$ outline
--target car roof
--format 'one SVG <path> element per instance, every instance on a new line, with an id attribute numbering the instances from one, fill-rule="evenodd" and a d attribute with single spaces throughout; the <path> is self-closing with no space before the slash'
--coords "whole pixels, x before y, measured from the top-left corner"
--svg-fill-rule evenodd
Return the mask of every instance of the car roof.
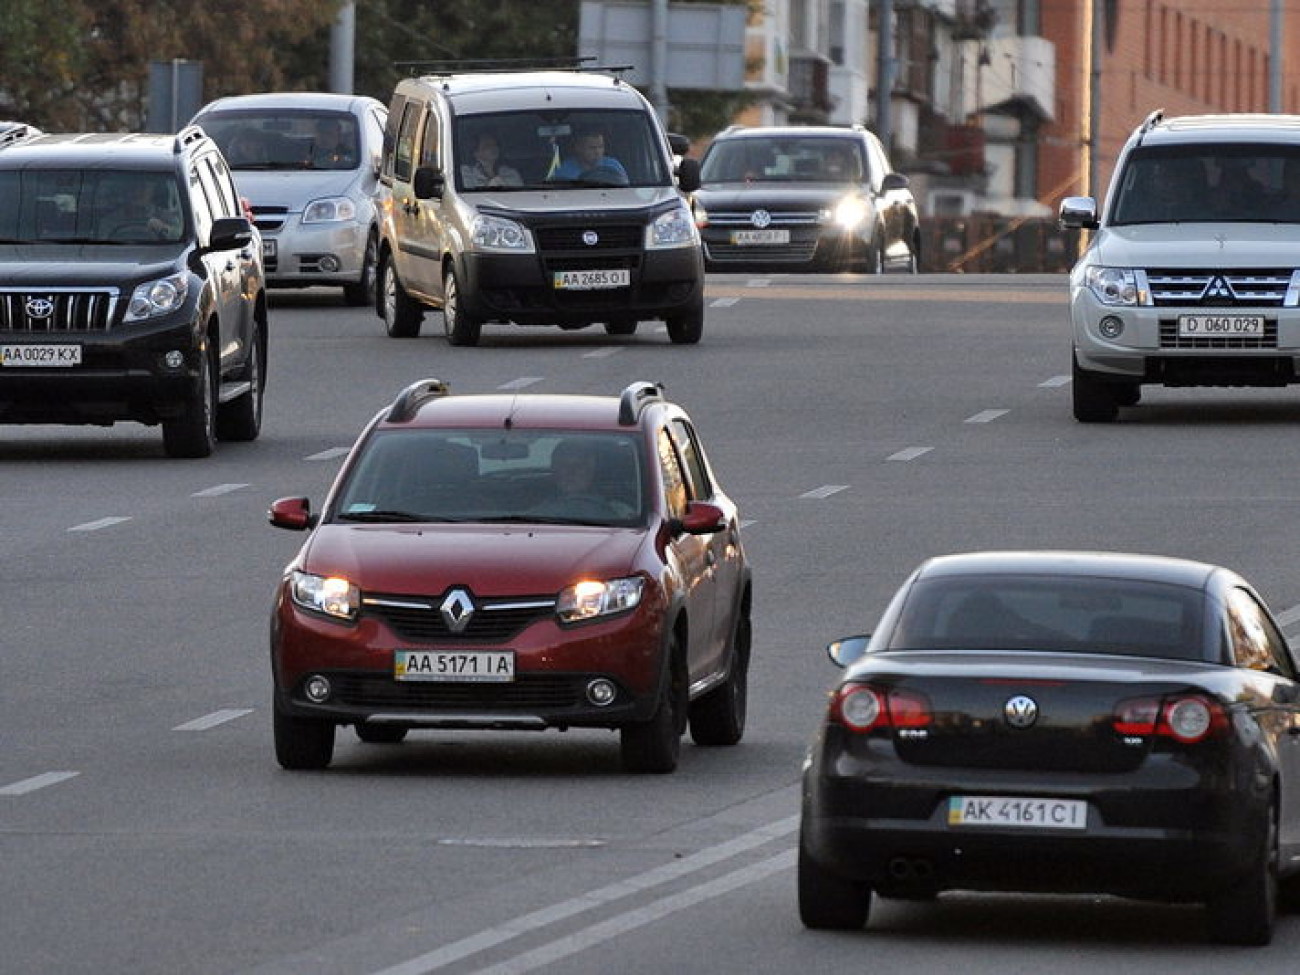
<path id="1" fill-rule="evenodd" d="M 662 387 L 646 382 L 633 383 L 618 395 L 484 393 L 452 395 L 446 385 L 437 380 L 423 380 L 407 387 L 377 419 L 379 429 L 427 429 L 450 428 L 614 430 L 627 431 L 636 429 L 645 409 L 659 407 L 675 409 L 662 398 Z"/>
<path id="2" fill-rule="evenodd" d="M 459 115 L 544 108 L 563 109 L 643 109 L 647 103 L 642 95 L 626 81 L 612 75 L 596 72 L 557 71 L 495 72 L 437 75 L 426 75 L 398 83 L 398 93 L 408 93 L 413 87 L 441 91 Z"/>
<path id="3" fill-rule="evenodd" d="M 756 139 L 821 138 L 819 137 L 861 139 L 868 131 L 860 127 L 838 126 L 809 126 L 783 126 L 731 127 L 716 135 L 714 141 L 738 139 Z"/>
<path id="4" fill-rule="evenodd" d="M 182 135 L 137 133 L 48 133 L 34 136 L 8 146 L 0 154 L 0 165 L 6 168 L 35 165 L 114 169 L 127 168 L 159 169 L 173 167 L 176 155 L 207 139 L 200 129 L 187 129 Z"/>
<path id="5" fill-rule="evenodd" d="M 1041 575 L 1118 578 L 1199 588 L 1205 587 L 1210 577 L 1221 573 L 1236 578 L 1235 574 L 1219 566 L 1188 559 L 1132 553 L 1059 550 L 1027 550 L 1023 551 L 982 551 L 939 556 L 926 561 L 918 570 L 917 579 L 969 575 Z"/>
<path id="6" fill-rule="evenodd" d="M 271 92 L 229 96 L 223 97 L 210 102 L 197 112 L 195 118 L 212 111 L 268 109 L 326 110 L 356 112 L 375 107 L 384 108 L 383 103 L 371 97 L 342 93 L 309 91 L 305 92 Z"/>
<path id="7" fill-rule="evenodd" d="M 1202 144 L 1209 142 L 1238 143 L 1258 142 L 1263 143 L 1290 142 L 1300 144 L 1300 115 L 1251 113 L 1176 116 L 1149 120 L 1135 134 L 1143 146 Z"/>

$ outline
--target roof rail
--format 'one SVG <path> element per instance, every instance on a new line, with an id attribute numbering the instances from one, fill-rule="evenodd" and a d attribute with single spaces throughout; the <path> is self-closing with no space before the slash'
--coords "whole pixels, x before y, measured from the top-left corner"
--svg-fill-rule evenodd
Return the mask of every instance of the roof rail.
<path id="1" fill-rule="evenodd" d="M 206 138 L 206 133 L 199 125 L 189 125 L 182 129 L 176 136 L 173 148 L 174 153 L 178 154 L 185 148 L 202 139 Z"/>
<path id="2" fill-rule="evenodd" d="M 1138 143 L 1147 132 L 1164 119 L 1164 108 L 1153 110 L 1140 125 L 1138 129 Z"/>
<path id="3" fill-rule="evenodd" d="M 491 58 L 414 61 L 398 61 L 393 63 L 396 68 L 406 71 L 410 75 L 444 76 L 458 74 L 528 72 L 543 70 L 559 70 L 621 73 L 632 70 L 634 65 L 597 65 L 593 56 L 576 57 L 530 58 Z"/>
<path id="4" fill-rule="evenodd" d="M 644 381 L 638 381 L 631 384 L 624 389 L 620 397 L 618 423 L 622 426 L 631 426 L 636 424 L 642 410 L 651 403 L 664 401 L 664 388 L 663 384 Z"/>
<path id="5" fill-rule="evenodd" d="M 436 378 L 428 378 L 412 383 L 402 390 L 391 406 L 385 418 L 387 422 L 398 423 L 407 422 L 415 416 L 419 408 L 428 400 L 448 395 L 450 391 L 448 384 Z"/>

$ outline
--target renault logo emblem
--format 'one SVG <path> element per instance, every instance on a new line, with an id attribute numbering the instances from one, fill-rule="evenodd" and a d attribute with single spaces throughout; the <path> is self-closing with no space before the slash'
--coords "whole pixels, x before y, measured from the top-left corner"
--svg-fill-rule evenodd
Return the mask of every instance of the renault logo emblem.
<path id="1" fill-rule="evenodd" d="M 475 611 L 473 600 L 471 596 L 467 591 L 458 588 L 450 591 L 439 606 L 439 612 L 444 623 L 450 632 L 458 634 L 464 631 L 468 626 Z"/>
<path id="2" fill-rule="evenodd" d="M 750 219 L 753 226 L 761 229 L 769 226 L 772 219 L 770 213 L 763 209 L 758 209 L 753 212 Z"/>
<path id="3" fill-rule="evenodd" d="M 588 246 L 596 246 L 599 241 L 599 237 L 598 233 L 592 230 L 587 230 L 582 233 L 582 242 Z"/>
<path id="4" fill-rule="evenodd" d="M 1025 729 L 1031 727 L 1036 721 L 1039 713 L 1037 703 L 1031 698 L 1024 695 L 1017 695 L 1007 700 L 1004 706 L 1004 717 L 1010 726 L 1017 729 Z"/>
<path id="5" fill-rule="evenodd" d="M 26 314 L 33 319 L 43 320 L 51 317 L 54 311 L 54 300 L 50 297 L 29 297 L 25 304 Z"/>

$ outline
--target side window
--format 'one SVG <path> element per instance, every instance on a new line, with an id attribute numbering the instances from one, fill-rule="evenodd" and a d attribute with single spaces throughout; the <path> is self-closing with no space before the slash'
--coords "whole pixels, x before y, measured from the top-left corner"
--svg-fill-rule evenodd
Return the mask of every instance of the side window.
<path id="1" fill-rule="evenodd" d="M 397 133 L 393 152 L 392 175 L 394 179 L 409 183 L 413 170 L 415 143 L 421 111 L 421 104 L 410 100 L 404 108 Z"/>
<path id="2" fill-rule="evenodd" d="M 1250 669 L 1272 671 L 1294 679 L 1295 673 L 1285 642 L 1256 600 L 1246 591 L 1237 588 L 1229 595 L 1227 608 L 1233 661 L 1238 666 Z"/>
<path id="3" fill-rule="evenodd" d="M 670 425 L 671 436 L 680 456 L 690 500 L 703 500 L 712 496 L 713 492 L 699 445 L 693 431 L 687 423 L 680 419 L 674 419 Z"/>
<path id="4" fill-rule="evenodd" d="M 882 179 L 889 171 L 889 163 L 883 148 L 874 136 L 870 136 L 867 143 L 868 148 L 869 166 L 868 181 L 874 190 L 879 191 Z"/>
<path id="5" fill-rule="evenodd" d="M 228 217 L 243 215 L 231 175 L 220 157 L 213 155 L 207 155 L 200 162 L 205 185 L 210 181 L 211 185 L 213 208 L 215 215 Z"/>
<path id="6" fill-rule="evenodd" d="M 204 187 L 198 166 L 194 165 L 190 170 L 188 179 L 189 185 L 189 194 L 193 211 L 196 232 L 198 239 L 202 242 L 209 242 L 214 218 L 212 206 L 208 193 L 208 189 Z"/>
<path id="7" fill-rule="evenodd" d="M 427 113 L 421 137 L 417 167 L 431 167 L 441 171 L 439 131 L 439 119 L 437 111 L 431 106 Z"/>
<path id="8" fill-rule="evenodd" d="M 680 518 L 684 516 L 688 499 L 687 489 L 681 465 L 671 438 L 667 430 L 661 430 L 658 437 L 658 454 L 665 494 L 666 509 L 669 517 Z"/>
<path id="9" fill-rule="evenodd" d="M 399 129 L 407 99 L 399 95 L 393 98 L 388 114 L 385 120 L 382 145 L 381 180 L 390 181 L 392 177 Z"/>

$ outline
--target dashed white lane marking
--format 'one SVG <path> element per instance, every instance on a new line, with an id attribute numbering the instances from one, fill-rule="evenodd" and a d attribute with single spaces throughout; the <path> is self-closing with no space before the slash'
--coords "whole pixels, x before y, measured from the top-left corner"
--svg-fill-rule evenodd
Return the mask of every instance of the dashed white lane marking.
<path id="1" fill-rule="evenodd" d="M 739 302 L 740 298 L 738 297 L 722 297 L 711 302 L 711 307 L 716 307 L 720 308 L 733 306 Z"/>
<path id="2" fill-rule="evenodd" d="M 612 346 L 606 346 L 589 352 L 583 353 L 582 358 L 605 358 L 616 354 L 622 351 L 624 347 Z"/>
<path id="3" fill-rule="evenodd" d="M 751 279 L 746 282 L 746 287 L 759 288 L 764 288 L 769 287 L 772 283 L 770 279 L 756 278 L 758 279 Z"/>
<path id="4" fill-rule="evenodd" d="M 931 451 L 934 448 L 928 447 L 910 447 L 890 455 L 887 459 L 893 461 L 909 461 L 917 458 Z"/>
<path id="5" fill-rule="evenodd" d="M 100 530 L 109 527 L 131 520 L 131 516 L 112 516 L 81 524 L 68 528 L 67 531 L 72 532 L 87 532 Z"/>
<path id="6" fill-rule="evenodd" d="M 963 422 L 976 424 L 981 423 L 987 423 L 1006 415 L 1010 411 L 1005 409 L 987 409 L 969 417 Z"/>
<path id="7" fill-rule="evenodd" d="M 837 485 L 827 484 L 803 493 L 799 497 L 803 499 L 823 499 L 847 489 L 849 485 Z"/>
<path id="8" fill-rule="evenodd" d="M 178 731 L 203 731 L 231 721 L 248 714 L 252 713 L 252 709 L 222 709 L 181 724 L 171 730 Z"/>
<path id="9" fill-rule="evenodd" d="M 1069 384 L 1072 380 L 1071 376 L 1067 375 L 1057 375 L 1039 383 L 1039 387 L 1046 388 L 1059 387 Z"/>
<path id="10" fill-rule="evenodd" d="M 543 377 L 521 377 L 500 385 L 497 389 L 506 390 L 518 390 L 534 385 L 543 381 Z"/>
<path id="11" fill-rule="evenodd" d="M 227 483 L 213 486 L 193 493 L 191 497 L 214 497 L 234 492 L 250 486 L 245 483 Z"/>
<path id="12" fill-rule="evenodd" d="M 739 524 L 742 529 L 746 529 L 755 524 L 757 520 L 755 519 L 741 519 Z"/>
<path id="13" fill-rule="evenodd" d="M 339 457 L 344 456 L 349 452 L 350 448 L 344 447 L 336 447 L 324 450 L 308 456 L 305 459 L 309 461 L 323 461 L 335 459 Z"/>
<path id="14" fill-rule="evenodd" d="M 73 778 L 81 773 L 75 771 L 51 771 L 0 787 L 0 796 L 20 796 L 37 790 Z"/>

